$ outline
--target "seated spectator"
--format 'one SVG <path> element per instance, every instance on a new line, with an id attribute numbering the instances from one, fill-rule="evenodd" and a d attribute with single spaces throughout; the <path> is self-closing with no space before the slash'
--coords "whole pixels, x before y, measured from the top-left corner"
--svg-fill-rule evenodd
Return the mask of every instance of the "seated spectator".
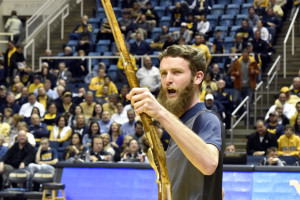
<path id="1" fill-rule="evenodd" d="M 123 143 L 123 138 L 124 138 L 121 131 L 120 124 L 115 122 L 113 124 L 112 122 L 110 129 L 108 133 L 110 136 L 111 141 L 109 142 L 111 142 L 111 146 L 115 149 L 119 148 Z"/>
<path id="2" fill-rule="evenodd" d="M 98 97 L 102 97 L 102 90 L 104 85 L 107 85 L 109 87 L 109 91 L 108 93 L 109 95 L 113 93 L 117 93 L 118 95 L 118 90 L 116 86 L 113 81 L 112 81 L 110 76 L 106 75 L 104 78 L 104 84 L 99 86 L 99 88 L 96 93 L 95 96 Z"/>
<path id="3" fill-rule="evenodd" d="M 35 137 L 36 141 L 41 141 L 39 140 L 44 137 L 49 139 L 50 131 L 48 131 L 47 126 L 45 123 L 41 122 L 40 116 L 37 114 L 32 114 L 31 117 L 31 123 L 28 128 L 28 131 Z"/>
<path id="4" fill-rule="evenodd" d="M 296 110 L 295 114 L 291 117 L 290 121 L 290 125 L 294 126 L 296 124 L 296 120 L 300 113 L 300 100 L 296 105 Z"/>
<path id="5" fill-rule="evenodd" d="M 4 119 L 2 112 L 1 114 L 0 112 L 0 133 L 4 135 L 6 138 L 9 134 L 10 130 L 10 125 L 2 120 Z"/>
<path id="6" fill-rule="evenodd" d="M 220 30 L 216 30 L 216 37 L 214 38 L 213 45 L 213 53 L 217 54 L 221 54 L 225 52 L 224 41 L 224 39 L 222 37 L 222 31 Z M 220 62 L 223 59 L 219 59 Z"/>
<path id="7" fill-rule="evenodd" d="M 293 83 L 290 90 L 290 95 L 294 95 L 300 98 L 300 75 L 299 77 L 295 77 L 293 80 Z"/>
<path id="8" fill-rule="evenodd" d="M 89 124 L 92 122 L 97 122 L 101 120 L 101 116 L 102 116 L 103 109 L 101 104 L 95 104 L 92 116 L 89 120 L 89 121 L 88 125 Z"/>
<path id="9" fill-rule="evenodd" d="M 164 45 L 164 44 L 167 40 L 170 35 L 168 27 L 166 25 L 162 25 L 161 28 L 161 32 L 154 38 L 155 39 L 151 41 L 150 45 L 153 50 L 158 49 L 158 50 L 162 50 Z"/>
<path id="10" fill-rule="evenodd" d="M 191 46 L 202 50 L 205 56 L 206 60 L 206 66 L 208 67 L 211 61 L 211 55 L 208 47 L 205 43 L 205 40 L 204 35 L 200 35 L 196 34 L 194 37 L 194 44 Z"/>
<path id="11" fill-rule="evenodd" d="M 284 92 L 286 96 L 286 103 L 288 103 L 294 106 L 296 106 L 296 104 L 300 101 L 300 97 L 299 97 L 296 95 L 292 94 L 289 88 L 285 86 L 281 88 L 280 92 Z M 275 104 L 279 102 L 279 100 L 278 98 L 275 102 Z M 294 84 L 296 82 L 293 82 L 293 86 Z"/>
<path id="12" fill-rule="evenodd" d="M 87 127 L 85 119 L 84 114 L 79 114 L 77 115 L 76 116 L 76 123 L 73 127 L 72 125 L 72 132 L 75 133 L 75 132 L 81 135 L 82 138 L 86 133 L 87 135 L 88 129 L 88 125 Z"/>
<path id="13" fill-rule="evenodd" d="M 138 143 L 140 147 L 141 150 L 142 148 L 142 136 L 144 135 L 144 131 L 142 122 L 140 121 L 136 121 L 135 126 L 135 132 L 131 134 L 130 135 L 130 136 L 137 141 L 138 141 Z"/>
<path id="14" fill-rule="evenodd" d="M 88 53 L 83 50 L 85 49 L 82 49 L 78 50 L 78 56 L 79 56 L 83 57 L 80 59 L 76 59 L 76 62 L 74 62 L 74 65 L 69 67 L 70 72 L 72 73 L 72 77 L 75 78 L 79 78 L 84 79 L 84 78 L 88 73 L 88 59 L 85 59 L 84 56 L 86 56 Z M 93 47 L 91 47 L 90 52 L 92 48 Z"/>
<path id="15" fill-rule="evenodd" d="M 152 53 L 152 50 L 149 44 L 143 40 L 142 41 L 141 33 L 137 32 L 135 38 L 135 42 L 131 43 L 130 46 L 130 53 L 135 56 L 135 55 L 140 56 L 148 55 Z M 140 63 L 140 59 L 138 58 L 135 59 Z"/>
<path id="16" fill-rule="evenodd" d="M 4 111 L 4 115 L 3 122 L 7 123 L 11 126 L 12 125 L 12 121 L 13 111 L 11 108 L 5 108 Z"/>
<path id="17" fill-rule="evenodd" d="M 138 140 L 133 139 L 129 141 L 128 150 L 123 156 L 121 160 L 121 161 L 126 162 L 144 162 L 144 158 L 142 153 L 140 151 L 139 145 L 137 141 Z"/>
<path id="18" fill-rule="evenodd" d="M 86 94 L 85 100 L 86 101 L 79 104 L 82 108 L 83 110 L 84 116 L 88 119 L 92 116 L 95 104 L 97 103 L 93 102 L 93 96 L 94 96 L 92 92 L 90 91 L 89 90 Z"/>
<path id="19" fill-rule="evenodd" d="M 37 89 L 41 87 L 43 87 L 43 83 L 41 81 L 41 77 L 39 76 L 35 76 L 34 78 L 34 82 L 29 85 L 28 90 L 29 93 L 32 93 Z"/>
<path id="20" fill-rule="evenodd" d="M 2 179 L 0 182 L 1 186 L 0 188 L 2 188 L 2 182 L 6 181 L 8 177 L 9 173 L 16 169 L 20 169 L 24 168 L 29 165 L 29 164 L 34 162 L 35 156 L 35 150 L 33 146 L 28 143 L 26 135 L 26 131 L 22 130 L 18 131 L 17 141 L 6 153 L 3 157 L 0 163 L 0 171 L 2 175 Z"/>
<path id="21" fill-rule="evenodd" d="M 105 69 L 99 68 L 98 71 L 98 75 L 97 77 L 93 77 L 89 85 L 89 90 L 91 90 L 95 91 L 99 89 L 100 85 L 103 85 L 104 83 Z"/>
<path id="22" fill-rule="evenodd" d="M 281 23 L 280 19 L 274 14 L 273 9 L 272 7 L 268 7 L 266 12 L 268 12 L 262 18 L 263 25 L 267 28 L 269 32 L 272 36 L 271 44 L 274 44 L 276 37 L 277 32 L 280 31 Z"/>
<path id="23" fill-rule="evenodd" d="M 61 143 L 62 143 L 66 141 L 71 137 L 72 131 L 71 127 L 69 126 L 67 126 L 67 119 L 63 116 L 59 116 L 61 117 L 57 118 L 56 125 L 54 126 L 52 131 L 51 131 L 49 139 L 52 141 L 57 141 Z"/>
<path id="24" fill-rule="evenodd" d="M 289 119 L 296 113 L 296 109 L 295 108 L 292 104 L 286 103 L 286 93 L 282 92 L 280 92 L 278 100 L 278 102 L 276 102 L 277 100 L 275 101 L 275 105 L 272 105 L 266 115 L 265 119 L 266 121 L 268 117 L 270 112 L 273 112 L 276 108 L 276 104 L 277 106 L 279 102 L 280 103 L 283 105 L 283 114 L 287 116 L 288 120 Z M 282 90 L 280 91 L 285 91 L 283 90 Z"/>
<path id="25" fill-rule="evenodd" d="M 95 100 L 97 103 L 102 105 L 108 102 L 109 100 L 110 95 L 109 94 L 109 86 L 107 85 L 101 85 L 103 86 L 99 86 L 102 88 L 97 91 L 98 93 L 99 91 L 98 95 L 99 96 L 95 98 Z M 101 93 L 99 92 L 101 89 Z"/>
<path id="26" fill-rule="evenodd" d="M 140 20 L 134 24 L 135 26 L 134 25 L 135 29 L 134 31 L 130 36 L 130 38 L 134 39 L 137 32 L 141 33 L 141 39 L 144 40 L 149 36 L 152 30 L 152 28 L 151 24 L 147 22 L 146 15 L 142 14 L 141 15 Z"/>
<path id="27" fill-rule="evenodd" d="M 211 0 L 201 0 L 199 1 L 196 2 L 195 12 L 194 10 L 195 14 L 200 15 L 205 15 L 209 14 L 213 5 L 213 1 Z"/>
<path id="28" fill-rule="evenodd" d="M 259 17 L 255 12 L 254 6 L 250 6 L 248 9 L 248 11 L 249 15 L 246 17 L 249 27 L 252 28 L 256 25 L 259 20 Z"/>
<path id="29" fill-rule="evenodd" d="M 121 132 L 124 136 L 129 135 L 135 132 L 135 111 L 133 109 L 129 109 L 127 112 L 127 114 L 128 122 L 122 124 L 121 127 Z"/>
<path id="30" fill-rule="evenodd" d="M 74 132 L 71 137 L 70 144 L 66 147 L 65 151 L 64 158 L 67 162 L 73 162 L 79 159 L 83 159 L 84 158 L 84 154 L 86 150 L 85 151 L 85 147 L 82 142 L 82 136 L 80 133 Z"/>
<path id="31" fill-rule="evenodd" d="M 23 69 L 24 68 L 19 69 L 20 73 L 21 82 L 25 85 L 24 86 L 32 83 L 33 81 L 34 74 L 33 74 L 31 66 L 28 66 L 28 65 Z"/>
<path id="32" fill-rule="evenodd" d="M 152 64 L 151 58 L 149 56 L 145 56 L 147 57 L 144 57 L 144 66 L 139 69 L 136 74 L 138 80 L 140 84 L 140 87 L 145 87 L 149 89 L 152 94 L 157 95 L 159 91 L 161 84 L 161 78 L 160 73 L 158 68 L 153 65 Z"/>
<path id="33" fill-rule="evenodd" d="M 8 150 L 8 148 L 2 144 L 5 144 L 5 138 L 2 133 L 1 135 L 0 133 L 0 157 L 1 161 L 4 155 L 5 155 Z"/>
<path id="34" fill-rule="evenodd" d="M 127 122 L 128 120 L 126 110 L 124 110 L 124 107 L 122 103 L 120 102 L 119 102 L 116 104 L 117 112 L 112 115 L 111 120 L 119 124 L 123 124 Z"/>
<path id="35" fill-rule="evenodd" d="M 171 21 L 170 26 L 173 27 L 180 27 L 181 23 L 184 22 L 185 16 L 184 12 L 181 6 L 181 3 L 180 2 L 176 2 L 175 7 L 171 12 Z"/>
<path id="36" fill-rule="evenodd" d="M 267 165 L 272 166 L 272 165 L 275 166 L 282 166 L 286 165 L 285 161 L 280 160 L 278 157 L 278 152 L 276 147 L 271 147 L 267 149 L 267 157 L 262 159 L 258 164 L 258 165 L 263 166 Z"/>
<path id="37" fill-rule="evenodd" d="M 84 27 L 87 27 L 87 29 L 89 32 L 93 32 L 93 29 L 91 24 L 88 24 L 88 16 L 86 15 L 85 14 L 82 18 L 81 23 L 78 24 L 70 35 L 70 39 L 73 40 L 77 40 L 79 36 L 79 34 L 83 32 L 84 31 Z"/>
<path id="38" fill-rule="evenodd" d="M 155 28 L 159 21 L 159 17 L 156 11 L 152 6 L 150 1 L 148 1 L 145 8 L 141 8 L 141 12 L 146 15 L 146 19 L 149 24 L 151 25 L 152 29 Z"/>
<path id="39" fill-rule="evenodd" d="M 294 126 L 295 128 L 295 134 L 299 136 L 300 136 L 300 115 L 298 115 L 296 119 L 296 122 Z"/>
<path id="40" fill-rule="evenodd" d="M 109 23 L 106 19 L 106 21 L 104 21 L 98 33 L 97 32 L 96 41 L 97 44 L 99 40 L 110 40 L 112 43 L 113 39 L 114 41 L 112 31 L 110 27 Z"/>
<path id="41" fill-rule="evenodd" d="M 127 94 L 129 93 L 130 89 L 128 85 L 124 85 L 121 87 L 120 96 L 119 94 L 120 101 L 120 103 L 121 101 L 124 106 L 131 104 L 130 102 L 126 97 Z"/>
<path id="42" fill-rule="evenodd" d="M 262 120 L 258 120 L 256 123 L 256 132 L 252 133 L 251 135 L 247 136 L 248 141 L 247 142 L 247 148 L 246 146 L 247 153 L 248 155 L 252 155 L 257 156 L 266 155 L 267 152 L 266 152 L 269 147 L 273 147 L 277 148 L 278 146 L 277 140 L 276 136 L 272 134 L 267 132 L 266 126 L 265 126 L 263 121 Z"/>
<path id="43" fill-rule="evenodd" d="M 212 111 L 220 116 L 220 118 L 223 118 L 224 107 L 223 106 L 220 102 L 214 100 L 214 98 L 212 94 L 206 94 L 205 99 L 205 105 L 208 110 L 212 110 Z"/>
<path id="44" fill-rule="evenodd" d="M 227 146 L 226 144 L 225 153 L 230 153 L 235 152 L 235 146 L 232 144 L 228 144 Z"/>
<path id="45" fill-rule="evenodd" d="M 112 157 L 110 153 L 106 152 L 104 149 L 103 138 L 102 140 L 101 136 L 94 136 L 92 142 L 92 149 L 90 153 L 90 158 L 92 162 L 103 161 L 112 161 Z"/>
<path id="46" fill-rule="evenodd" d="M 105 109 L 102 113 L 102 117 L 100 121 L 98 123 L 100 127 L 100 132 L 103 133 L 108 133 L 111 125 L 114 122 L 111 120 L 111 116 L 109 112 L 110 111 L 105 111 Z"/>
<path id="47" fill-rule="evenodd" d="M 43 105 L 45 110 L 47 110 L 50 104 L 53 100 L 52 98 L 48 96 L 44 87 L 40 87 L 39 89 L 38 87 L 38 94 L 37 98 L 38 102 L 39 102 Z"/>
<path id="48" fill-rule="evenodd" d="M 212 66 L 210 76 L 211 74 L 211 77 L 212 81 L 216 82 L 223 78 L 223 74 L 220 72 L 220 68 L 218 63 L 214 63 Z"/>
<path id="49" fill-rule="evenodd" d="M 263 26 L 263 22 L 260 20 L 258 20 L 256 25 L 253 28 L 253 30 L 254 34 L 257 30 L 260 31 L 260 38 L 265 41 L 269 43 L 271 40 L 271 35 L 270 35 L 268 30 L 267 28 Z"/>
<path id="50" fill-rule="evenodd" d="M 19 75 L 15 75 L 13 80 L 12 89 L 11 89 L 13 93 L 16 93 L 16 85 L 21 84 L 19 85 L 23 86 L 25 85 L 21 82 L 20 77 Z"/>
<path id="51" fill-rule="evenodd" d="M 109 134 L 107 133 L 103 133 L 102 132 L 101 137 L 103 141 L 103 147 L 105 151 L 112 155 L 113 158 L 115 154 L 115 150 L 114 150 L 112 145 L 111 144 L 111 138 Z"/>
<path id="52" fill-rule="evenodd" d="M 34 136 L 29 132 L 28 131 L 28 126 L 26 122 L 22 121 L 18 123 L 17 132 L 17 133 L 22 130 L 24 130 L 26 133 L 27 140 L 34 148 L 36 144 L 36 142 Z M 17 141 L 17 134 L 13 135 L 11 135 L 9 144 L 8 145 L 9 148 L 14 145 Z"/>
<path id="53" fill-rule="evenodd" d="M 300 140 L 299 136 L 295 135 L 294 130 L 294 128 L 290 125 L 289 124 L 284 127 L 284 135 L 280 136 L 280 137 L 278 140 L 278 155 L 289 156 L 295 156 L 299 157 L 300 144 Z"/>
<path id="54" fill-rule="evenodd" d="M 141 14 L 140 5 L 139 6 L 138 2 L 134 1 L 132 5 L 132 8 L 130 10 L 130 17 L 133 21 L 133 23 L 137 23 L 140 19 L 142 12 Z"/>
<path id="55" fill-rule="evenodd" d="M 9 134 L 8 135 L 5 140 L 6 142 L 8 138 L 8 146 L 13 146 L 11 145 L 14 141 L 12 140 L 17 136 L 18 132 L 18 125 L 20 121 L 21 123 L 24 119 L 24 117 L 18 114 L 14 114 L 12 118 L 12 123 Z"/>
<path id="56" fill-rule="evenodd" d="M 196 30 L 195 30 L 197 34 L 204 34 L 204 35 L 208 33 L 210 26 L 210 22 L 206 20 L 206 15 L 202 15 L 200 16 L 198 15 L 196 16 L 195 17 L 196 22 L 195 27 L 196 25 Z"/>
<path id="57" fill-rule="evenodd" d="M 73 114 L 74 112 L 75 106 L 76 105 L 72 103 L 72 91 L 68 89 L 64 91 L 62 97 L 63 95 L 63 101 L 62 103 L 58 105 L 57 109 L 58 113 L 66 113 Z"/>
<path id="58" fill-rule="evenodd" d="M 248 22 L 245 18 L 244 20 L 243 18 L 242 23 L 240 28 L 236 30 L 236 34 L 234 35 L 240 34 L 242 35 L 243 41 L 247 43 L 250 39 L 250 41 L 253 39 L 254 35 L 252 29 L 248 24 Z"/>
<path id="59" fill-rule="evenodd" d="M 54 165 L 58 162 L 58 157 L 57 150 L 53 148 L 50 147 L 50 143 L 48 138 L 44 137 L 40 139 L 40 145 L 37 151 L 35 158 L 35 163 L 30 163 L 28 167 L 33 173 L 34 173 L 40 170 L 48 170 L 52 172 L 53 174 L 55 173 L 55 169 Z"/>
<path id="60" fill-rule="evenodd" d="M 213 91 L 217 91 L 218 89 L 216 82 L 212 80 L 212 78 L 211 73 L 207 72 L 209 73 L 206 73 L 204 81 L 202 83 L 202 87 L 201 85 L 202 90 L 208 91 L 207 90 Z"/>
<path id="61" fill-rule="evenodd" d="M 272 7 L 275 15 L 281 19 L 283 18 L 284 14 L 284 13 L 281 6 L 276 4 L 276 0 L 270 0 L 269 3 L 269 7 Z"/>
<path id="62" fill-rule="evenodd" d="M 224 65 L 223 69 L 224 67 L 225 74 L 228 74 L 229 73 L 232 66 L 235 60 L 239 58 L 238 57 L 237 55 L 234 55 L 227 57 L 225 61 Z M 230 54 L 235 54 L 237 53 L 237 49 L 235 47 L 231 47 L 230 50 Z M 226 81 L 226 85 L 228 86 L 228 84 Z"/>
<path id="63" fill-rule="evenodd" d="M 242 52 L 247 46 L 247 42 L 244 42 L 243 38 L 243 34 L 241 33 L 237 33 L 235 36 L 233 47 L 236 49 L 236 53 L 242 53 Z"/>
<path id="64" fill-rule="evenodd" d="M 47 68 L 49 68 L 49 72 L 51 72 L 52 74 L 53 71 L 58 69 L 57 62 L 55 61 L 58 61 L 50 58 L 45 58 L 47 59 L 42 59 L 42 63 L 46 63 L 48 64 Z M 46 57 L 50 57 L 54 55 L 52 55 L 52 50 L 50 49 L 46 49 L 45 52 L 44 56 Z"/>
<path id="65" fill-rule="evenodd" d="M 278 114 L 275 110 L 274 112 L 269 113 L 269 122 L 268 122 L 265 124 L 268 132 L 273 134 L 276 135 L 277 139 L 282 135 L 284 134 L 284 126 L 279 124 L 278 121 Z"/>
<path id="66" fill-rule="evenodd" d="M 88 149 L 90 149 L 92 146 L 92 138 L 97 135 L 101 136 L 99 135 L 101 134 L 100 130 L 100 127 L 98 123 L 94 121 L 95 122 L 91 122 L 87 134 L 84 135 L 82 141 L 84 146 Z"/>
<path id="67" fill-rule="evenodd" d="M 123 17 L 119 22 L 120 29 L 126 40 L 128 40 L 130 36 L 130 35 L 134 29 L 134 24 L 131 18 L 130 17 L 130 11 L 123 11 L 122 17 Z"/>
<path id="68" fill-rule="evenodd" d="M 50 104 L 48 110 L 45 115 L 43 119 L 43 122 L 47 125 L 47 129 L 51 132 L 59 115 L 59 113 L 57 113 L 57 108 L 55 103 L 53 102 L 51 103 Z"/>
<path id="69" fill-rule="evenodd" d="M 88 26 L 86 25 L 81 26 L 83 27 L 83 30 L 80 34 L 79 32 L 78 39 L 78 43 L 77 50 L 83 50 L 87 56 L 93 49 L 92 32 L 91 33 L 88 29 Z"/>
<path id="70" fill-rule="evenodd" d="M 109 112 L 111 116 L 115 113 L 117 113 L 117 110 L 116 105 L 119 100 L 119 95 L 115 93 L 112 93 L 109 97 L 109 98 L 108 102 L 105 103 L 101 106 L 103 106 L 103 110 L 106 111 L 108 111 Z"/>
<path id="71" fill-rule="evenodd" d="M 180 30 L 178 31 L 173 32 L 172 34 L 175 40 L 177 41 L 181 38 L 184 39 L 185 43 L 188 44 L 191 42 L 192 38 L 191 39 L 192 35 L 192 34 L 188 28 L 187 30 L 187 27 L 186 22 L 182 22 L 180 26 Z"/>
<path id="72" fill-rule="evenodd" d="M 275 111 L 276 111 L 278 115 L 278 124 L 280 124 L 284 126 L 290 123 L 290 120 L 285 116 L 287 115 L 283 114 L 283 107 L 281 103 L 277 104 L 276 107 Z M 270 121 L 269 117 L 266 122 L 270 122 Z"/>
<path id="73" fill-rule="evenodd" d="M 73 64 L 66 65 L 66 63 L 62 62 L 61 62 L 59 64 L 59 71 L 57 77 L 58 81 L 59 79 L 63 79 L 66 83 L 72 82 L 72 73 L 67 69 L 73 65 Z"/>
<path id="74" fill-rule="evenodd" d="M 126 152 L 128 152 L 128 147 L 129 141 L 133 139 L 132 136 L 131 136 L 128 135 L 124 136 L 122 145 L 115 149 L 115 153 L 114 160 L 115 162 L 120 161 L 122 157 L 123 157 Z"/>

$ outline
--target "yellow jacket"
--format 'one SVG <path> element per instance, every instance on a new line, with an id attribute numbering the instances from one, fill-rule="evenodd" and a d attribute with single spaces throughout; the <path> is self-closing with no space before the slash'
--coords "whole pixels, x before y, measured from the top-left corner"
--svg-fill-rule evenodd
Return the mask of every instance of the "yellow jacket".
<path id="1" fill-rule="evenodd" d="M 109 89 L 109 95 L 113 93 L 114 93 L 118 94 L 118 90 L 115 84 L 111 81 L 110 81 L 108 85 Z M 97 97 L 102 97 L 102 90 L 104 85 L 100 85 L 98 90 L 97 91 L 95 95 Z"/>
<path id="2" fill-rule="evenodd" d="M 104 84 L 104 80 L 103 78 L 95 77 L 93 78 L 92 79 L 89 86 L 89 90 L 98 90 L 100 86 Z"/>
<path id="3" fill-rule="evenodd" d="M 283 155 L 285 154 L 293 156 L 299 156 L 300 144 L 300 137 L 294 134 L 289 138 L 287 138 L 286 135 L 283 135 L 279 137 L 278 142 L 278 155 Z"/>

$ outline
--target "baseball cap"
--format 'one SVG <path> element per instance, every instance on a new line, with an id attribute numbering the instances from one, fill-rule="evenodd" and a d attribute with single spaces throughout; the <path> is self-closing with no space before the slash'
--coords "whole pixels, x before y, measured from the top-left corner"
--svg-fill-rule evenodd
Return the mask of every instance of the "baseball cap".
<path id="1" fill-rule="evenodd" d="M 278 112 L 274 110 L 275 111 L 270 112 L 269 115 L 273 115 L 274 116 L 278 115 Z"/>
<path id="2" fill-rule="evenodd" d="M 0 89 L 6 90 L 6 87 L 4 85 L 0 85 Z"/>
<path id="3" fill-rule="evenodd" d="M 182 26 L 186 27 L 186 22 L 182 22 L 181 25 Z"/>
<path id="4" fill-rule="evenodd" d="M 214 98 L 212 94 L 208 94 L 205 96 L 205 100 L 210 100 L 208 99 L 214 100 Z"/>
<path id="5" fill-rule="evenodd" d="M 285 86 L 286 87 L 282 87 L 280 91 L 280 92 L 284 92 L 284 93 L 289 91 L 289 88 Z"/>

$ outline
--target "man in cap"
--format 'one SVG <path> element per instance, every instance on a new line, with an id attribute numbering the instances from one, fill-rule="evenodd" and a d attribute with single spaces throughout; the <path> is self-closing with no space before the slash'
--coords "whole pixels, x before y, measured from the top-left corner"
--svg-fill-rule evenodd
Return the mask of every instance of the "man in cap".
<path id="1" fill-rule="evenodd" d="M 220 102 L 214 100 L 214 96 L 211 94 L 207 94 L 205 97 L 205 105 L 208 110 L 211 110 L 218 114 L 219 114 L 220 117 L 222 117 L 224 110 L 224 109 L 223 105 L 219 103 Z"/>
<path id="2" fill-rule="evenodd" d="M 277 138 L 277 139 L 282 135 L 284 134 L 284 126 L 278 123 L 278 115 L 277 111 L 273 111 L 269 113 L 269 122 L 268 122 L 265 124 L 268 132 L 272 134 L 275 134 Z"/>

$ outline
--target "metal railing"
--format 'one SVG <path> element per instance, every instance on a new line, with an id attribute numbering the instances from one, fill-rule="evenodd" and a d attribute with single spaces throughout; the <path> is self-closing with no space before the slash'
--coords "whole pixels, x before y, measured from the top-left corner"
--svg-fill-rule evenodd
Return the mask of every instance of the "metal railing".
<path id="1" fill-rule="evenodd" d="M 29 41 L 31 39 L 38 33 L 43 29 L 43 27 L 47 25 L 47 21 L 48 21 L 53 18 L 51 17 L 58 12 L 57 11 L 61 9 L 61 7 L 65 4 L 66 0 L 48 0 L 32 15 L 26 23 L 25 34 L 26 38 L 25 36 L 26 41 Z"/>
<path id="2" fill-rule="evenodd" d="M 267 107 L 269 107 L 269 103 L 270 99 L 269 97 L 270 93 L 270 86 L 274 78 L 275 78 L 275 91 L 277 91 L 278 81 L 278 74 L 280 67 L 280 62 L 281 56 L 279 55 L 273 64 L 271 68 L 267 74 L 267 81 L 266 85 L 267 93 Z"/>
<path id="3" fill-rule="evenodd" d="M 52 17 L 52 18 L 47 24 L 47 49 L 50 49 L 50 34 L 51 30 L 50 29 L 50 25 L 56 20 L 57 20 L 58 17 L 61 16 L 61 39 L 65 38 L 64 37 L 64 21 L 69 14 L 69 4 L 65 5 L 61 10 L 60 8 L 60 11 L 56 13 L 56 15 Z"/>
<path id="4" fill-rule="evenodd" d="M 13 41 L 13 33 L 1 32 L 0 31 L 0 36 L 10 36 L 10 41 Z M 4 40 L 0 40 L 0 44 L 3 44 L 8 43 L 8 40 L 6 39 Z"/>
<path id="5" fill-rule="evenodd" d="M 230 134 L 231 134 L 230 138 L 230 142 L 233 143 L 233 131 L 234 129 L 242 119 L 246 116 L 246 131 L 248 135 L 249 127 L 249 103 L 250 99 L 248 95 L 247 97 L 244 98 L 244 99 L 234 111 L 232 112 L 231 117 L 231 123 Z M 246 110 L 242 113 L 238 119 L 236 119 L 236 113 L 241 110 L 239 109 L 244 109 L 244 107 L 246 104 Z M 235 118 L 236 120 L 234 123 Z"/>
<path id="6" fill-rule="evenodd" d="M 258 105 L 257 107 L 259 100 L 260 102 L 260 109 L 259 107 L 260 112 L 260 116 L 263 116 L 263 108 L 262 110 L 263 106 L 263 81 L 260 81 L 260 83 L 256 85 L 256 87 L 254 93 L 254 103 L 253 101 L 254 107 L 254 125 L 257 119 L 257 109 Z"/>
<path id="7" fill-rule="evenodd" d="M 27 57 L 28 49 L 30 46 L 31 48 L 31 63 L 32 61 L 31 66 L 33 71 L 34 71 L 35 63 L 35 41 L 36 40 L 32 39 L 24 46 L 24 55 L 25 59 Z"/>
<path id="8" fill-rule="evenodd" d="M 83 17 L 83 12 L 84 4 L 84 0 L 76 0 L 77 5 L 78 4 L 81 3 L 80 12 L 80 16 Z"/>
<path id="9" fill-rule="evenodd" d="M 294 51 L 295 47 L 294 49 L 295 44 L 294 46 L 295 41 L 294 37 L 295 21 L 298 15 L 299 11 L 299 6 L 296 10 L 296 11 L 291 22 L 290 26 L 288 30 L 285 38 L 283 44 L 283 77 L 286 78 L 286 55 L 287 51 L 286 53 L 287 46 L 286 48 L 287 41 L 289 38 L 291 31 L 292 33 L 291 42 L 292 48 L 291 46 L 292 55 L 294 55 Z"/>

